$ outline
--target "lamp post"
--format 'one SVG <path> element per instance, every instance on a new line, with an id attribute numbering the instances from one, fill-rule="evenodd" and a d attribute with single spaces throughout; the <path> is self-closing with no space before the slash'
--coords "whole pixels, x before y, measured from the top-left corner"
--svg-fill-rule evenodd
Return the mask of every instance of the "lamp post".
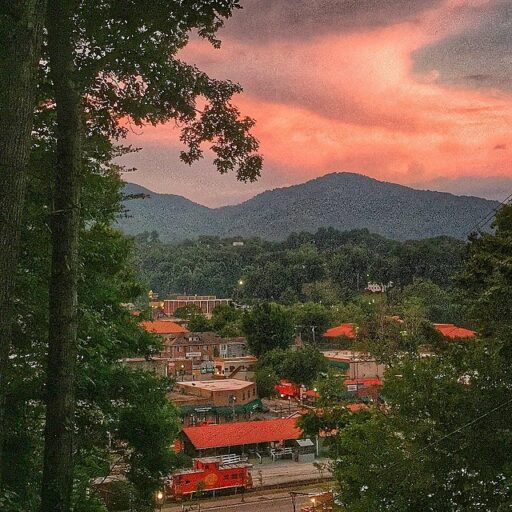
<path id="1" fill-rule="evenodd" d="M 158 490 L 155 494 L 155 501 L 158 507 L 160 512 L 162 509 L 162 507 L 165 501 L 165 495 L 163 491 L 162 490 Z"/>
<path id="2" fill-rule="evenodd" d="M 182 363 L 181 368 L 181 374 L 182 382 L 184 382 L 184 366 Z"/>
<path id="3" fill-rule="evenodd" d="M 237 396 L 233 395 L 229 398 L 231 398 L 232 405 L 233 421 L 235 418 L 235 409 L 236 397 Z"/>

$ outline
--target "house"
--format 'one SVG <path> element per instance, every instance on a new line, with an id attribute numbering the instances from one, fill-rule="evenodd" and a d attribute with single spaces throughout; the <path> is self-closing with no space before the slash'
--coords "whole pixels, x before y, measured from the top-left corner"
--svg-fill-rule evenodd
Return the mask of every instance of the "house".
<path id="1" fill-rule="evenodd" d="M 190 454 L 201 454 L 241 453 L 247 450 L 262 452 L 275 448 L 290 445 L 293 441 L 302 437 L 302 431 L 296 424 L 296 418 L 286 418 L 282 419 L 273 419 L 257 421 L 252 421 L 202 425 L 183 428 L 182 433 L 186 451 Z"/>
<path id="2" fill-rule="evenodd" d="M 390 289 L 393 285 L 392 281 L 387 284 L 380 283 L 374 282 L 368 282 L 365 290 L 371 293 L 384 293 Z"/>

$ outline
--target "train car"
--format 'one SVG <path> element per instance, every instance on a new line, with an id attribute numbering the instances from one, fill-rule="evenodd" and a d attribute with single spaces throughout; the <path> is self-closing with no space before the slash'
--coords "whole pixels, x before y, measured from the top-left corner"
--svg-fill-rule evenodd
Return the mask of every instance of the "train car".
<path id="1" fill-rule="evenodd" d="M 224 463 L 220 457 L 210 457 L 206 458 L 194 459 L 192 469 L 177 470 L 170 478 L 166 487 L 166 493 L 168 497 L 179 500 L 194 493 L 227 490 L 244 490 L 252 487 L 252 477 L 249 470 L 252 465 L 245 463 Z"/>

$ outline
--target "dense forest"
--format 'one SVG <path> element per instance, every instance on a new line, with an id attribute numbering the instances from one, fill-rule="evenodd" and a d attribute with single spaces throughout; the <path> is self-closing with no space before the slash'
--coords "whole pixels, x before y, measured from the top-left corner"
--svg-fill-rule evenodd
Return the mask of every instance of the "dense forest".
<path id="1" fill-rule="evenodd" d="M 146 233 L 136 236 L 136 264 L 141 280 L 151 289 L 164 298 L 177 293 L 200 294 L 212 294 L 245 302 L 268 300 L 285 303 L 313 301 L 329 305 L 352 299 L 367 286 L 367 282 L 393 283 L 393 288 L 398 290 L 419 280 L 429 281 L 446 291 L 452 287 L 452 276 L 460 269 L 465 251 L 465 243 L 446 237 L 402 242 L 391 240 L 364 230 L 341 232 L 331 228 L 321 228 L 315 233 L 292 234 L 284 242 L 270 242 L 255 238 L 243 240 L 239 239 L 222 239 L 215 237 L 202 237 L 196 241 L 188 241 L 177 244 L 167 244 L 160 241 L 156 233 Z"/>

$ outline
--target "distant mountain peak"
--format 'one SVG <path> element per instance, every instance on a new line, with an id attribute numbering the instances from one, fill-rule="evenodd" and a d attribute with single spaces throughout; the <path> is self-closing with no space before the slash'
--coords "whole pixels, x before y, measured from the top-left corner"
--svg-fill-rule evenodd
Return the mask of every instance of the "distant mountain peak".
<path id="1" fill-rule="evenodd" d="M 162 240 L 179 241 L 188 238 L 193 239 L 203 235 L 227 237 L 236 236 L 250 237 L 255 236 L 271 240 L 285 239 L 291 232 L 307 231 L 313 232 L 322 227 L 333 227 L 339 230 L 364 229 L 394 239 L 418 239 L 444 235 L 462 239 L 466 238 L 471 227 L 497 207 L 497 202 L 475 197 L 458 196 L 444 192 L 419 190 L 393 183 L 385 182 L 360 174 L 349 172 L 333 172 L 301 184 L 266 191 L 240 204 L 211 209 L 177 195 L 159 194 L 138 185 L 127 184 L 125 189 L 128 194 L 142 193 L 150 196 L 144 199 L 126 201 L 125 205 L 129 212 L 129 217 L 118 220 L 120 228 L 127 233 L 136 234 L 145 231 L 158 231 Z"/>

